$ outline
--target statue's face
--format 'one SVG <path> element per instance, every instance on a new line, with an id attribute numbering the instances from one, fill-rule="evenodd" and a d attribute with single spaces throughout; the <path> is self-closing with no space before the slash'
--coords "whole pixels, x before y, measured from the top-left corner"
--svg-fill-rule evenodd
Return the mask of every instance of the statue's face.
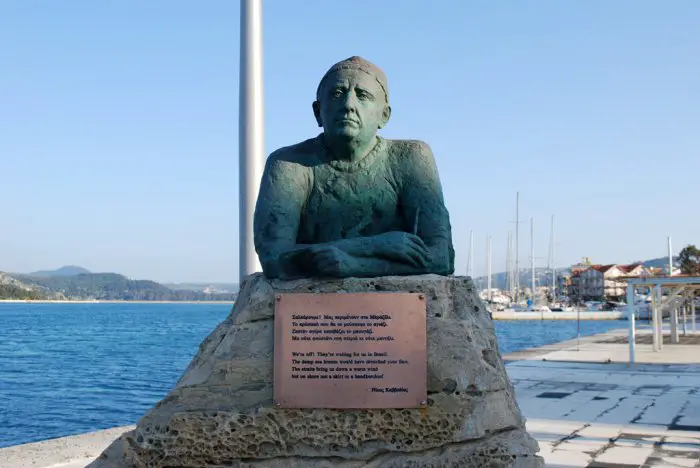
<path id="1" fill-rule="evenodd" d="M 374 136 L 377 130 L 385 125 L 390 115 L 390 109 L 386 101 L 386 97 L 383 89 L 374 77 L 360 70 L 347 69 L 338 71 L 326 77 L 320 92 L 320 102 L 315 102 L 313 107 L 316 118 L 320 126 L 324 127 L 324 134 L 332 139 L 336 138 L 369 142 Z"/>

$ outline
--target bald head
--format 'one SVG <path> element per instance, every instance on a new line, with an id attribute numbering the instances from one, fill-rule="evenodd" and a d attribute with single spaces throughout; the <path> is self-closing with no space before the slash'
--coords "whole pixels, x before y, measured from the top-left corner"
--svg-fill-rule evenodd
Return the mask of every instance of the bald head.
<path id="1" fill-rule="evenodd" d="M 319 126 L 323 127 L 326 142 L 332 144 L 351 145 L 355 147 L 369 147 L 374 143 L 377 130 L 383 128 L 390 118 L 391 109 L 388 103 L 387 82 L 386 77 L 380 69 L 368 61 L 359 57 L 352 57 L 333 65 L 322 78 L 317 89 L 317 100 L 312 104 L 315 117 Z"/>
<path id="2" fill-rule="evenodd" d="M 333 75 L 338 72 L 344 70 L 357 70 L 365 73 L 373 77 L 377 82 L 383 91 L 385 97 L 385 101 L 388 105 L 388 84 L 386 76 L 382 70 L 378 67 L 364 58 L 357 56 L 352 56 L 331 66 L 321 79 L 317 89 L 317 101 L 320 100 L 323 86 L 328 77 Z"/>

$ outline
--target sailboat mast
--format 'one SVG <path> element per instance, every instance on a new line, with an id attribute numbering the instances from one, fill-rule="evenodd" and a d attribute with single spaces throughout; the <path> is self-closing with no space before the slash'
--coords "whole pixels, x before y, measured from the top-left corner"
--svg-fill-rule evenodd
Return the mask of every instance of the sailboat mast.
<path id="1" fill-rule="evenodd" d="M 513 234 L 514 233 L 510 232 L 509 246 L 510 256 L 510 285 L 511 299 L 514 300 L 515 296 L 516 287 L 515 282 L 514 259 L 513 242 Z"/>
<path id="2" fill-rule="evenodd" d="M 473 260 L 474 254 L 474 231 L 469 231 L 469 252 L 467 255 L 467 276 L 471 278 L 474 274 L 474 270 L 473 266 L 474 264 Z"/>
<path id="3" fill-rule="evenodd" d="M 473 231 L 474 230 L 470 231 L 470 242 L 468 254 L 467 265 L 467 276 L 472 278 L 473 274 Z"/>
<path id="4" fill-rule="evenodd" d="M 492 298 L 492 282 L 491 259 L 491 236 L 488 236 L 487 241 L 487 297 L 490 302 Z"/>
<path id="5" fill-rule="evenodd" d="M 535 285 L 536 281 L 535 276 L 535 266 L 534 243 L 534 218 L 531 218 L 530 228 L 531 240 L 531 270 L 532 292 L 532 297 L 534 302 L 535 294 Z"/>
<path id="6" fill-rule="evenodd" d="M 473 231 L 471 231 L 470 240 L 470 274 L 472 277 L 475 273 L 474 266 L 474 236 Z"/>
<path id="7" fill-rule="evenodd" d="M 513 287 L 512 280 L 512 234 L 509 230 L 508 235 L 507 251 L 506 260 L 506 280 L 505 289 L 510 293 L 512 298 Z"/>
<path id="8" fill-rule="evenodd" d="M 551 256 L 551 264 L 552 286 L 551 295 L 553 300 L 557 299 L 556 298 L 556 278 L 555 255 L 555 219 L 553 214 L 551 220 L 551 238 L 550 242 Z"/>
<path id="9" fill-rule="evenodd" d="M 515 289 L 514 296 L 514 300 L 517 304 L 519 297 L 519 244 L 519 192 L 516 192 L 516 215 L 515 238 L 515 258 L 514 281 L 514 285 Z"/>

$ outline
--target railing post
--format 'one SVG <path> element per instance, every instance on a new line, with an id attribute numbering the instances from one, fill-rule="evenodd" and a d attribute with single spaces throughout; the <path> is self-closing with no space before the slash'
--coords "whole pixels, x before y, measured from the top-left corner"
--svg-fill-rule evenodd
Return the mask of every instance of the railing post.
<path id="1" fill-rule="evenodd" d="M 635 341 L 636 337 L 635 322 L 636 319 L 635 314 L 634 291 L 633 285 L 627 284 L 627 291 L 628 316 L 629 326 L 629 362 L 630 366 L 635 366 L 635 357 L 636 345 Z"/>
<path id="2" fill-rule="evenodd" d="M 671 336 L 670 336 L 672 344 L 679 344 L 678 321 L 678 305 L 674 303 L 671 305 L 670 312 L 670 320 Z"/>

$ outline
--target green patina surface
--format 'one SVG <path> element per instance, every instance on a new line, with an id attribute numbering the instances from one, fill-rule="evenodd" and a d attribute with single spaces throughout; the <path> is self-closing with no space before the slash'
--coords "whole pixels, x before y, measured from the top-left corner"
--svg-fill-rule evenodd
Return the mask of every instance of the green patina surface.
<path id="1" fill-rule="evenodd" d="M 320 82 L 313 108 L 316 119 L 323 132 L 317 137 L 273 152 L 267 160 L 255 211 L 254 226 L 255 245 L 266 277 L 289 279 L 303 277 L 366 277 L 433 273 L 447 275 L 454 273 L 454 254 L 449 217 L 444 201 L 435 159 L 428 145 L 421 141 L 383 139 L 376 134 L 388 121 L 391 114 L 386 77 L 380 69 L 362 58 L 353 57 L 333 65 Z"/>

